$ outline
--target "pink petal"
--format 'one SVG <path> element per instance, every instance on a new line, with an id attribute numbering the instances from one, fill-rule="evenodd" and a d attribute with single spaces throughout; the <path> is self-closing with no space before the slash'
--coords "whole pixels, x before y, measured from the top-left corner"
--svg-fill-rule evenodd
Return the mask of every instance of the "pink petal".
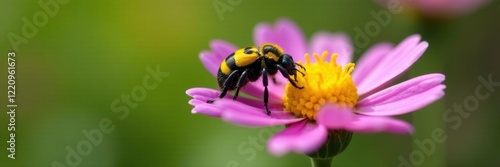
<path id="1" fill-rule="evenodd" d="M 403 121 L 398 120 L 388 117 L 381 117 L 369 116 L 357 115 L 349 108 L 340 108 L 333 105 L 325 105 L 320 111 L 317 117 L 317 123 L 326 127 L 329 129 L 344 129 L 349 131 L 365 133 L 374 133 L 381 132 L 385 131 L 395 133 L 401 133 L 401 134 L 414 132 L 411 125 Z"/>
<path id="2" fill-rule="evenodd" d="M 269 42 L 274 43 L 278 45 L 283 49 L 285 53 L 292 55 L 294 59 L 303 57 L 306 52 L 306 41 L 304 36 L 300 28 L 296 24 L 289 20 L 285 19 L 281 19 L 277 21 L 274 27 L 266 23 L 260 24 L 255 27 L 254 32 L 254 40 L 257 45 L 260 45 L 264 43 Z"/>
<path id="3" fill-rule="evenodd" d="M 362 81 L 363 83 L 367 77 L 367 76 L 371 75 L 373 70 L 383 59 L 388 58 L 386 55 L 390 52 L 393 48 L 392 44 L 388 43 L 380 43 L 373 46 L 360 58 L 356 64 L 355 69 L 353 72 L 352 76 L 354 81 L 356 85 L 362 85 Z"/>
<path id="4" fill-rule="evenodd" d="M 282 125 L 288 124 L 304 120 L 302 118 L 295 118 L 291 115 L 282 111 L 271 110 L 271 115 L 267 115 L 264 108 L 257 108 L 250 106 L 244 104 L 239 102 L 225 99 L 222 99 L 215 102 L 223 109 L 222 118 L 226 121 L 240 125 L 256 127 L 262 127 Z M 283 118 L 285 114 L 289 117 Z"/>
<path id="5" fill-rule="evenodd" d="M 337 53 L 338 53 L 337 62 L 337 64 L 344 65 L 351 62 L 352 61 L 353 51 L 352 43 L 350 39 L 346 34 L 342 33 L 335 33 L 319 32 L 321 33 L 317 33 L 313 36 L 312 41 L 310 48 L 312 48 L 311 52 L 309 53 L 316 53 L 320 54 L 324 52 L 324 51 L 328 51 L 330 54 Z"/>
<path id="6" fill-rule="evenodd" d="M 189 101 L 189 104 L 194 105 L 196 105 L 202 103 L 206 103 L 207 100 L 217 100 L 219 95 L 220 95 L 220 91 L 218 90 L 211 89 L 207 88 L 192 88 L 188 90 L 187 89 L 186 94 L 194 98 L 193 100 Z M 256 100 L 250 99 L 240 96 L 235 100 L 245 104 L 248 105 L 255 107 L 262 107 L 265 105 L 264 104 L 263 100 Z M 279 103 L 272 103 L 272 102 L 268 104 L 270 110 L 283 110 L 283 105 Z M 226 99 L 232 99 L 232 95 L 227 95 L 223 98 Z"/>
<path id="7" fill-rule="evenodd" d="M 352 131 L 364 133 L 368 133 L 389 132 L 399 134 L 406 134 L 413 133 L 414 129 L 413 129 L 412 125 L 406 122 L 388 117 L 363 116 L 359 115 L 358 115 L 354 121 L 352 123 L 348 129 Z"/>
<path id="8" fill-rule="evenodd" d="M 201 114 L 209 116 L 217 117 L 221 117 L 222 111 L 221 109 L 216 106 L 212 104 L 205 103 L 203 104 L 199 104 L 194 107 L 191 111 L 194 114 Z"/>
<path id="9" fill-rule="evenodd" d="M 443 90 L 445 86 L 441 84 L 445 79 L 445 76 L 441 74 L 429 74 L 417 77 L 393 86 L 369 96 L 359 101 L 357 105 L 359 114 L 377 116 L 386 116 L 403 114 L 417 110 L 439 99 L 444 96 Z"/>
<path id="10" fill-rule="evenodd" d="M 208 96 L 210 98 L 214 98 L 218 96 L 218 91 L 216 90 L 211 89 L 207 88 L 190 88 L 192 89 L 188 89 L 186 92 L 187 95 L 192 97 L 197 95 L 204 96 Z"/>
<path id="11" fill-rule="evenodd" d="M 194 98 L 187 102 L 195 107 L 190 111 L 194 114 L 202 114 L 215 117 L 220 117 L 222 112 L 222 110 L 217 106 L 213 104 L 207 103 L 205 102 L 210 99 L 215 99 L 218 95 L 215 91 L 210 89 L 204 88 L 192 88 L 188 90 L 187 89 L 186 94 Z"/>
<path id="12" fill-rule="evenodd" d="M 300 122 L 294 123 L 289 126 L 282 131 L 278 133 L 269 140 L 268 145 L 268 149 L 273 155 L 281 156 L 289 152 L 306 153 L 304 154 L 310 153 L 317 150 L 323 145 L 327 138 L 328 133 L 326 128 L 317 124 L 308 124 L 305 120 Z"/>
<path id="13" fill-rule="evenodd" d="M 317 116 L 316 117 L 317 123 L 325 126 L 330 129 L 345 129 L 349 127 L 349 126 L 355 118 L 356 116 L 350 108 L 341 108 L 335 105 L 331 104 L 325 104 L 320 110 Z"/>
<path id="14" fill-rule="evenodd" d="M 196 99 L 192 99 L 188 101 L 188 105 L 189 104 L 193 106 L 196 106 L 197 105 L 206 103 L 206 101 L 204 101 Z"/>
<path id="15" fill-rule="evenodd" d="M 390 83 L 391 80 L 395 78 L 407 69 L 421 56 L 428 46 L 428 42 L 420 42 L 420 35 L 412 35 L 404 40 L 394 49 L 387 54 L 386 57 L 382 59 L 378 62 L 372 61 L 372 63 L 377 63 L 373 68 L 369 74 L 364 74 L 365 76 L 364 80 L 357 85 L 358 90 L 358 94 L 363 97 L 368 95 L 379 89 L 384 86 Z"/>

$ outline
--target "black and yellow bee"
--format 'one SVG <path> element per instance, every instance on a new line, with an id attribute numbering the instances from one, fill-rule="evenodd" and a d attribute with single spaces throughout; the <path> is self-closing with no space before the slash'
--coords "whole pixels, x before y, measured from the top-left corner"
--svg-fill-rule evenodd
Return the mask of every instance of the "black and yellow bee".
<path id="1" fill-rule="evenodd" d="M 227 91 L 236 89 L 233 99 L 237 99 L 240 88 L 249 82 L 253 82 L 257 80 L 262 76 L 263 77 L 264 95 L 264 105 L 266 110 L 266 114 L 270 116 L 270 112 L 268 108 L 268 75 L 273 76 L 279 71 L 295 88 L 302 89 L 303 87 L 296 86 L 297 71 L 303 75 L 305 74 L 296 68 L 296 65 L 305 70 L 305 68 L 299 64 L 295 63 L 292 56 L 284 53 L 281 47 L 271 43 L 265 43 L 258 48 L 256 47 L 248 47 L 240 49 L 230 54 L 227 58 L 223 60 L 219 68 L 217 78 L 218 84 L 222 92 L 218 98 L 222 98 L 226 95 Z M 208 100 L 207 103 L 211 103 L 215 100 Z M 276 80 L 273 78 L 273 81 L 276 85 Z M 294 80 L 291 79 L 293 75 Z"/>

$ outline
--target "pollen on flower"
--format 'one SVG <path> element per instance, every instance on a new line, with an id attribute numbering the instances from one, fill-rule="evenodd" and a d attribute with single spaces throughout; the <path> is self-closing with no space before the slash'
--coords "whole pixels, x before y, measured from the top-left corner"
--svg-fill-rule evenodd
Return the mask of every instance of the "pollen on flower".
<path id="1" fill-rule="evenodd" d="M 337 64 L 336 63 L 337 54 L 332 54 L 330 57 L 330 61 L 325 61 L 329 54 L 326 51 L 322 53 L 321 57 L 317 54 L 313 55 L 316 62 L 312 63 L 309 54 L 305 54 L 306 63 L 298 62 L 307 69 L 303 71 L 305 75 L 297 75 L 297 85 L 305 87 L 302 89 L 297 89 L 289 83 L 286 85 L 284 97 L 284 104 L 286 111 L 290 112 L 296 116 L 306 118 L 310 120 L 315 120 L 316 114 L 319 110 L 326 102 L 335 103 L 342 107 L 354 107 L 356 104 L 359 98 L 356 87 L 350 75 L 354 68 L 354 64 L 350 63 L 343 67 Z"/>

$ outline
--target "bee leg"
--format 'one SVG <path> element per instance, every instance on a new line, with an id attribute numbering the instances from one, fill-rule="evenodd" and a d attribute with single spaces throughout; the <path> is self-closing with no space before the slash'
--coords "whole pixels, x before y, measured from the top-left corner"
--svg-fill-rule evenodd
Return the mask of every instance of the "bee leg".
<path id="1" fill-rule="evenodd" d="M 305 76 L 305 74 L 299 70 L 295 68 L 294 70 L 295 76 L 294 74 L 294 79 L 297 83 L 297 77 L 296 72 L 298 72 L 302 74 L 302 76 Z M 295 64 L 305 71 L 306 71 L 306 70 L 301 64 L 295 63 Z"/>
<path id="2" fill-rule="evenodd" d="M 301 64 L 295 63 L 295 64 L 305 71 L 306 71 L 306 70 Z"/>
<path id="3" fill-rule="evenodd" d="M 233 97 L 233 100 L 237 100 L 235 99 L 237 98 L 241 87 L 247 83 L 248 81 L 247 75 L 248 69 L 244 71 L 243 72 L 239 78 L 236 88 L 236 91 Z"/>
<path id="4" fill-rule="evenodd" d="M 305 77 L 305 74 L 299 70 L 297 69 L 295 69 L 295 71 L 301 73 L 303 77 L 304 75 Z M 305 69 L 304 68 L 304 70 L 305 70 Z"/>
<path id="5" fill-rule="evenodd" d="M 305 87 L 300 87 L 296 85 L 295 81 L 291 79 L 289 74 L 282 66 L 278 64 L 277 66 L 280 72 L 284 77 L 288 79 L 291 84 L 295 87 L 299 89 L 303 89 Z"/>
<path id="6" fill-rule="evenodd" d="M 270 111 L 268 108 L 268 103 L 269 99 L 268 88 L 267 89 L 268 83 L 267 70 L 264 68 L 262 71 L 262 78 L 264 89 L 264 103 L 266 111 L 266 114 L 269 115 L 270 115 L 271 112 Z"/>
<path id="7" fill-rule="evenodd" d="M 298 82 L 297 77 L 296 71 L 297 72 L 298 72 L 302 74 L 302 76 L 304 76 L 306 75 L 302 72 L 296 69 L 294 71 L 295 74 L 293 74 L 294 78 L 295 81 Z"/>
<path id="8" fill-rule="evenodd" d="M 222 90 L 219 96 L 218 95 L 218 99 L 220 99 L 224 97 L 226 95 L 231 83 L 230 83 L 236 76 L 237 78 L 238 70 L 234 70 L 236 71 L 231 72 L 227 79 L 225 80 L 223 85 L 221 89 L 222 89 Z M 205 101 L 208 103 L 212 103 L 216 100 L 214 99 L 210 100 Z"/>

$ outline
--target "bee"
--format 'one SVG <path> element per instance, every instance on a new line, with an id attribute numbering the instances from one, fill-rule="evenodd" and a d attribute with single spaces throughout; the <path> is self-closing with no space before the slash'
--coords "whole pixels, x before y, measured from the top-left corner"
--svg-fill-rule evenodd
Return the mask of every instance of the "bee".
<path id="1" fill-rule="evenodd" d="M 222 90 L 218 97 L 219 99 L 224 97 L 229 90 L 236 90 L 232 100 L 237 98 L 241 87 L 245 85 L 249 82 L 254 82 L 262 76 L 262 83 L 264 87 L 264 104 L 267 116 L 271 114 L 268 108 L 269 95 L 268 92 L 268 75 L 273 77 L 273 83 L 277 83 L 274 76 L 278 71 L 296 88 L 303 89 L 304 87 L 297 86 L 297 72 L 302 74 L 304 77 L 304 73 L 300 71 L 296 68 L 297 66 L 304 70 L 306 70 L 302 65 L 295 63 L 291 55 L 284 53 L 283 49 L 276 44 L 268 43 L 264 43 L 258 48 L 253 46 L 242 48 L 232 53 L 222 61 L 218 70 L 217 79 L 219 88 Z M 208 100 L 207 103 L 213 103 L 215 100 Z"/>

